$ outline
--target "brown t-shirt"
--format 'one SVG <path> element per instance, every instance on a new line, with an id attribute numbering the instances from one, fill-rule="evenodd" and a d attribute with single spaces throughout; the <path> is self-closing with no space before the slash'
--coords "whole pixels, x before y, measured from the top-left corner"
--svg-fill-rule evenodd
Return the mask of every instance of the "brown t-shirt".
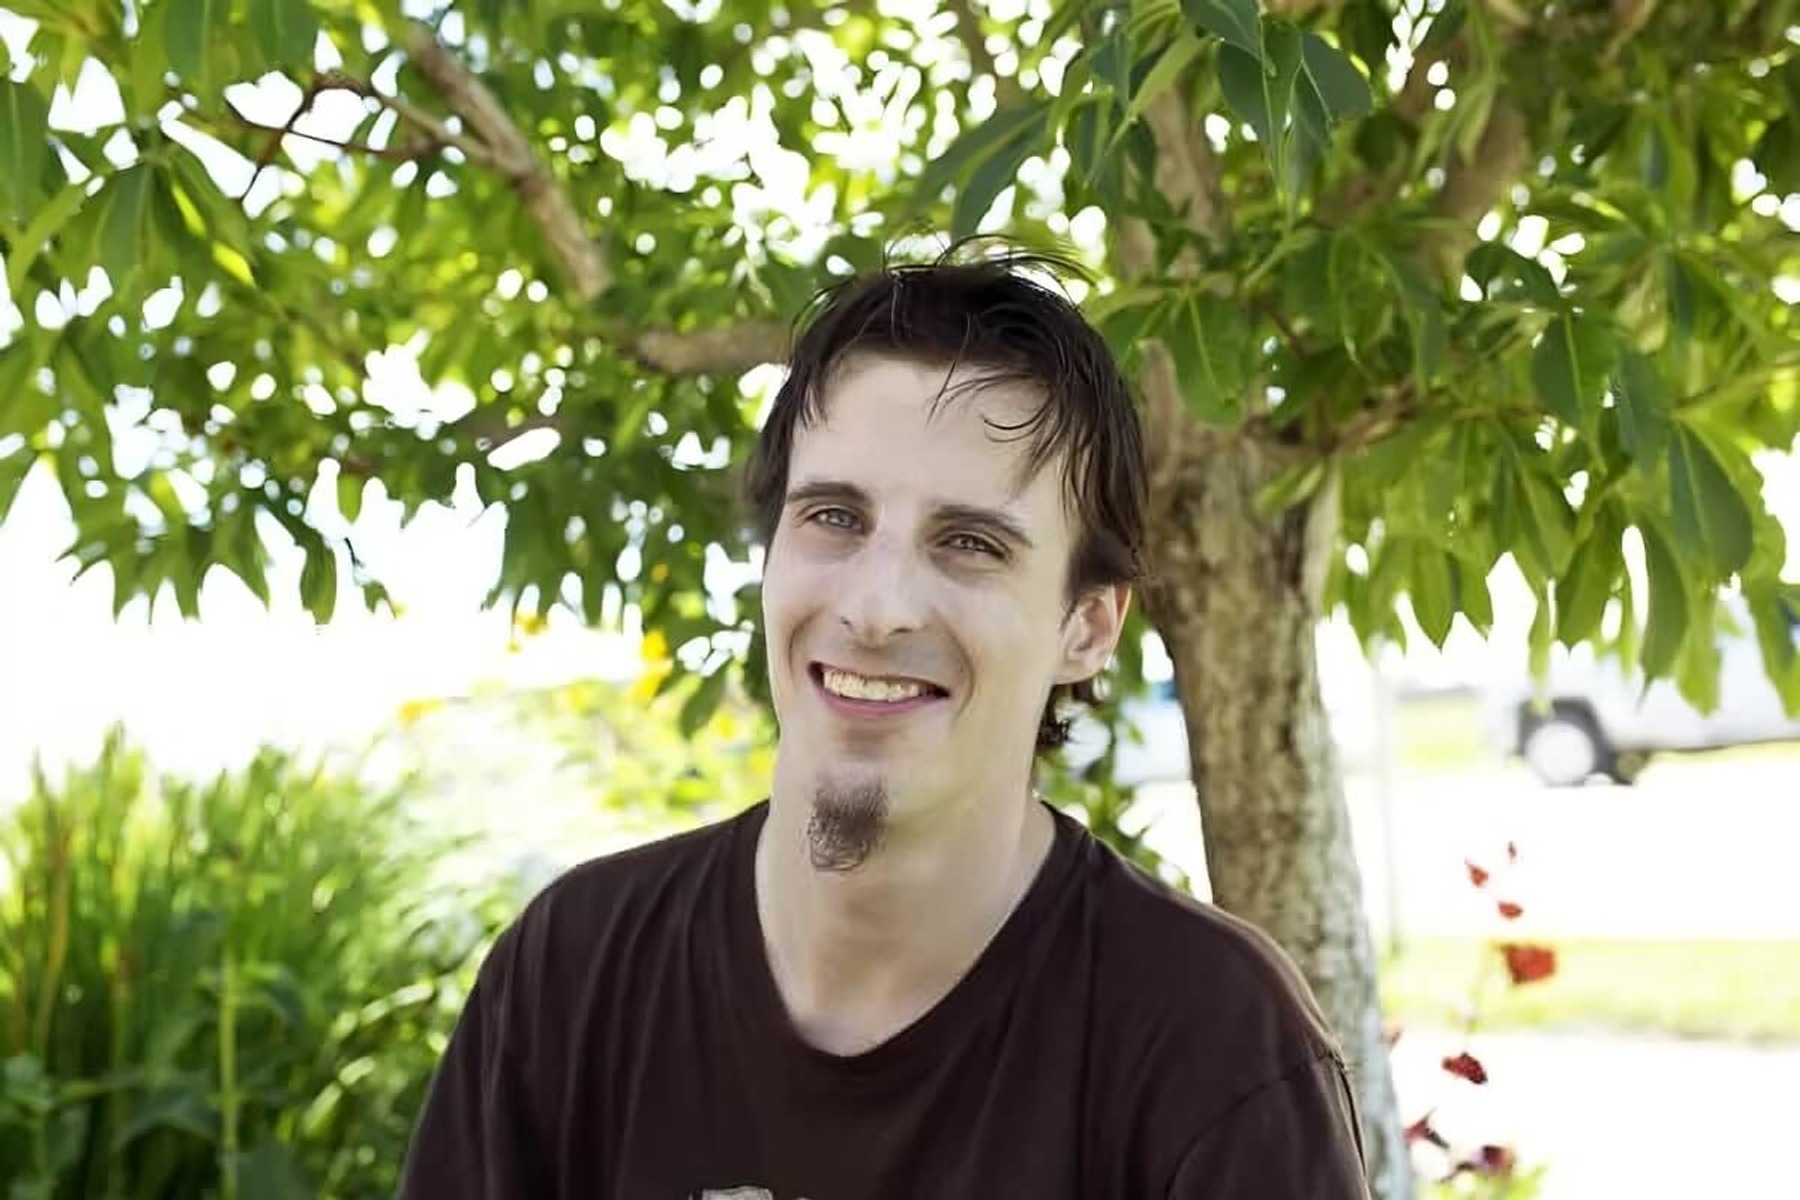
<path id="1" fill-rule="evenodd" d="M 812 1047 L 794 1032 L 768 966 L 754 898 L 754 852 L 767 802 L 713 826 L 580 865 L 546 888 L 494 945 L 438 1070 L 406 1166 L 401 1195 L 408 1200 L 890 1200 L 1172 1198 L 1183 1200 L 1348 1200 L 1366 1197 L 1360 1137 L 1343 1064 L 1297 971 L 1263 934 L 1141 873 L 1059 811 L 1053 847 L 1026 895 L 967 974 L 922 1018 L 873 1050 L 844 1058 Z"/>

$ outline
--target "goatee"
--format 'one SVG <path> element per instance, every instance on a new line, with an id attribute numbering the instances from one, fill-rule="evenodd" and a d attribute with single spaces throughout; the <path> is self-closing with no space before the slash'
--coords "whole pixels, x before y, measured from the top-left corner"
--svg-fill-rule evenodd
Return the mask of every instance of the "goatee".
<path id="1" fill-rule="evenodd" d="M 844 873 L 860 867 L 880 845 L 886 826 L 888 799 L 885 787 L 880 781 L 847 786 L 821 785 L 816 791 L 807 829 L 810 858 L 814 870 Z"/>

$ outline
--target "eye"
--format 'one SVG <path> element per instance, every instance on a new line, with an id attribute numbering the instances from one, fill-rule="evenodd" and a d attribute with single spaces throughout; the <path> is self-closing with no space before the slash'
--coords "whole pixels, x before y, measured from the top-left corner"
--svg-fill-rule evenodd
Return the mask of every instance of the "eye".
<path id="1" fill-rule="evenodd" d="M 990 540 L 978 535 L 967 533 L 958 533 L 950 536 L 948 541 L 952 549 L 980 554 L 996 558 L 1004 558 L 1004 551 Z"/>
<path id="2" fill-rule="evenodd" d="M 815 510 L 807 516 L 808 523 L 819 524 L 838 529 L 855 529 L 858 519 L 850 510 L 840 507 L 828 507 Z"/>

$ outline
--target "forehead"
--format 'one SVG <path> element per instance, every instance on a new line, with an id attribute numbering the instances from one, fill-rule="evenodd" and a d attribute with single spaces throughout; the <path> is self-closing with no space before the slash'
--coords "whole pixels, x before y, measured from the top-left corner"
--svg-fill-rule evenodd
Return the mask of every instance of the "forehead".
<path id="1" fill-rule="evenodd" d="M 790 468 L 791 481 L 821 473 L 878 477 L 886 474 L 981 492 L 987 500 L 1048 496 L 1053 502 L 1061 496 L 1061 455 L 1033 471 L 1031 422 L 1047 400 L 1041 388 L 1028 382 L 994 377 L 992 368 L 929 363 L 888 355 L 860 354 L 847 358 L 828 375 L 820 393 L 817 420 L 796 429 Z"/>

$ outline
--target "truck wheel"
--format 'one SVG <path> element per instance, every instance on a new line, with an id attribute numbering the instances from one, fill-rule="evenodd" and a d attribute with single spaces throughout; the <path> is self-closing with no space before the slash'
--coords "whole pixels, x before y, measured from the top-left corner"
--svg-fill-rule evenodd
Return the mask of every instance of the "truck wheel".
<path id="1" fill-rule="evenodd" d="M 1570 787 L 1582 784 L 1592 775 L 1605 769 L 1609 755 L 1602 738 L 1592 719 L 1584 713 L 1560 708 L 1545 716 L 1533 718 L 1523 738 L 1522 756 L 1535 775 L 1545 784 L 1552 787 Z"/>

